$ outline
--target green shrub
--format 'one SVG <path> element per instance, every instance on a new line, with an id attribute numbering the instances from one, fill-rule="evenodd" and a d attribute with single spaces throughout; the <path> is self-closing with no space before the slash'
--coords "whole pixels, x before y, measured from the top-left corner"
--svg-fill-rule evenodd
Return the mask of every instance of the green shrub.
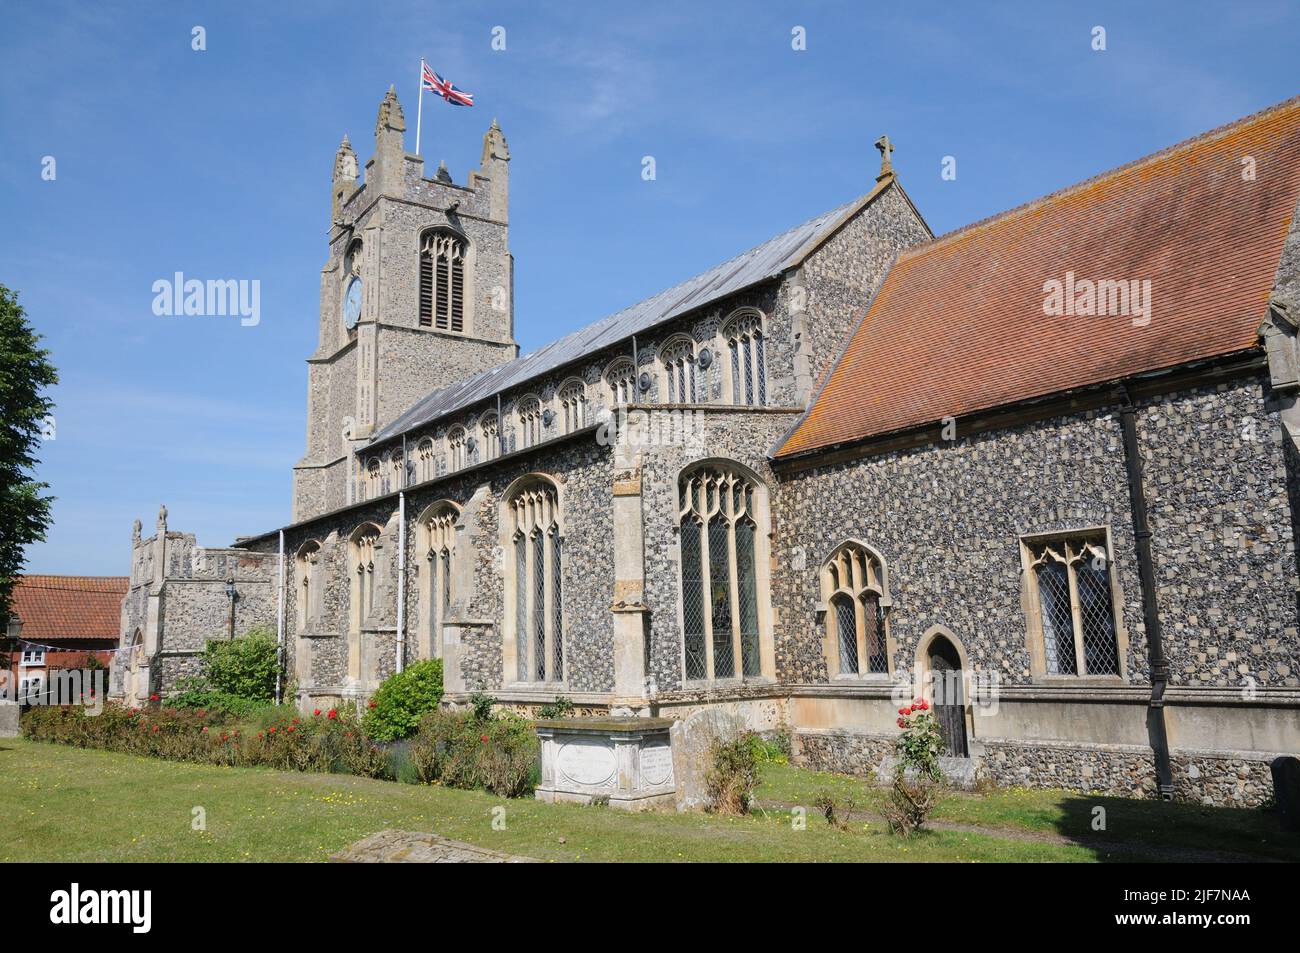
<path id="1" fill-rule="evenodd" d="M 559 719 L 571 717 L 575 709 L 574 703 L 568 697 L 560 696 L 552 702 L 542 705 L 538 710 L 538 718 L 543 719 Z"/>
<path id="2" fill-rule="evenodd" d="M 478 691 L 471 696 L 470 703 L 474 718 L 480 721 L 490 720 L 493 716 L 493 710 L 497 703 L 497 698 L 483 691 Z"/>
<path id="3" fill-rule="evenodd" d="M 208 683 L 211 689 L 245 699 L 264 702 L 273 700 L 278 669 L 278 648 L 273 634 L 267 628 L 252 628 L 243 637 L 227 640 L 213 640 L 208 642 L 203 657 Z"/>
<path id="4" fill-rule="evenodd" d="M 756 754 L 755 736 L 751 733 L 746 733 L 728 742 L 716 741 L 710 749 L 710 764 L 705 774 L 706 788 L 713 811 L 723 814 L 747 814 L 749 810 L 758 781 L 758 761 Z"/>
<path id="5" fill-rule="evenodd" d="M 371 707 L 367 710 L 363 720 L 364 727 L 371 738 L 385 742 L 408 738 L 418 729 L 421 717 L 437 708 L 443 695 L 443 664 L 441 659 L 429 659 L 412 664 L 402 672 L 393 674 L 384 681 L 371 699 Z"/>
<path id="6" fill-rule="evenodd" d="M 273 702 L 265 700 L 255 700 L 212 689 L 203 677 L 178 679 L 178 692 L 162 701 L 162 707 L 188 709 L 208 712 L 232 720 L 245 720 L 264 708 L 274 708 Z"/>
<path id="7" fill-rule="evenodd" d="M 434 711 L 425 716 L 410 747 L 410 758 L 417 779 L 423 783 L 440 783 L 451 787 L 486 790 L 499 796 L 518 797 L 530 793 L 536 783 L 540 746 L 531 722 L 509 712 L 484 718 L 472 709 L 466 712 Z"/>
<path id="8" fill-rule="evenodd" d="M 791 747 L 790 735 L 785 730 L 779 730 L 768 736 L 763 736 L 756 733 L 748 735 L 756 763 L 761 764 L 785 764 L 789 762 Z"/>

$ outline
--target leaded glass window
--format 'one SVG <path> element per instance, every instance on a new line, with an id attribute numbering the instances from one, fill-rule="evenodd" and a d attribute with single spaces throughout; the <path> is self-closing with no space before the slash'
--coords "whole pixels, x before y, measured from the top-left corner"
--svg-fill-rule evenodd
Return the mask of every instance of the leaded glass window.
<path id="1" fill-rule="evenodd" d="M 1105 537 L 1100 535 L 1082 535 L 1028 544 L 1036 610 L 1043 643 L 1043 654 L 1046 672 L 1051 675 L 1120 675 L 1120 657 Z"/>
<path id="2" fill-rule="evenodd" d="M 838 665 L 838 674 L 852 676 L 888 674 L 889 670 L 888 643 L 885 606 L 888 589 L 886 570 L 882 559 L 874 550 L 855 542 L 846 542 L 837 548 L 823 566 L 821 574 L 823 603 L 827 606 L 826 624 L 833 651 L 831 656 Z"/>
<path id="3" fill-rule="evenodd" d="M 508 525 L 512 540 L 515 608 L 514 614 L 518 677 L 520 681 L 555 683 L 564 681 L 562 570 L 562 533 L 557 492 L 552 483 L 535 478 L 515 493 L 506 503 Z"/>
<path id="4" fill-rule="evenodd" d="M 678 339 L 665 346 L 660 356 L 667 384 L 666 392 L 668 403 L 698 403 L 698 392 L 694 346 L 690 340 Z"/>
<path id="5" fill-rule="evenodd" d="M 606 381 L 609 388 L 612 404 L 619 405 L 635 403 L 637 391 L 637 375 L 635 367 L 630 359 L 624 358 L 615 362 L 606 373 Z"/>
<path id="6" fill-rule="evenodd" d="M 682 478 L 679 500 L 685 678 L 690 679 L 714 679 L 757 676 L 762 672 L 756 547 L 758 531 L 754 486 L 746 477 L 723 467 L 707 466 L 692 471 Z"/>
<path id="7" fill-rule="evenodd" d="M 542 410 L 540 402 L 535 396 L 521 400 L 518 410 L 520 433 L 521 449 L 534 446 L 541 442 L 542 436 Z"/>
<path id="8" fill-rule="evenodd" d="M 449 466 L 451 471 L 457 471 L 464 468 L 467 462 L 466 444 L 467 434 L 463 427 L 457 426 L 448 431 L 447 440 L 449 455 Z"/>
<path id="9" fill-rule="evenodd" d="M 767 404 L 765 337 L 763 332 L 761 315 L 756 312 L 745 312 L 733 319 L 724 330 L 723 336 L 729 353 L 732 379 L 732 402 L 737 405 L 763 406 Z"/>
<path id="10" fill-rule="evenodd" d="M 453 599 L 453 562 L 455 547 L 455 529 L 459 514 L 451 502 L 435 505 L 422 520 L 421 528 L 425 547 L 426 580 L 421 587 L 421 598 L 426 600 L 429 630 L 425 635 L 425 650 L 428 657 L 441 656 L 442 623 L 446 620 Z"/>
<path id="11" fill-rule="evenodd" d="M 489 461 L 497 458 L 500 454 L 499 421 L 496 413 L 484 414 L 479 426 L 481 438 L 480 443 L 480 460 Z"/>
<path id="12" fill-rule="evenodd" d="M 565 433 L 571 433 L 586 426 L 586 393 L 585 386 L 579 379 L 564 384 L 559 393 L 559 399 L 561 406 Z"/>

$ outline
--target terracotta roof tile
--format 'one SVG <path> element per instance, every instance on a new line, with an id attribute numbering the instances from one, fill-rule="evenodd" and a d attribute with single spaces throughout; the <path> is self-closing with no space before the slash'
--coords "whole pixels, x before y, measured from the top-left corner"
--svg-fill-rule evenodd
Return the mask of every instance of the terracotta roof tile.
<path id="1" fill-rule="evenodd" d="M 1300 97 L 903 253 L 892 268 L 813 406 L 775 453 L 780 458 L 928 424 L 1025 400 L 1254 348 L 1300 191 Z M 1044 284 L 1052 278 L 1064 282 L 1069 271 L 1079 280 L 1150 280 L 1152 302 L 1151 323 L 1136 327 L 1131 317 L 1046 316 Z M 1255 179 L 1243 179 L 1243 158 L 1255 159 Z"/>
<path id="2" fill-rule="evenodd" d="M 21 638 L 45 641 L 63 639 L 117 639 L 119 634 L 121 604 L 129 585 L 129 577 L 91 577 L 48 575 L 24 575 L 15 583 L 12 600 L 12 612 L 22 623 Z"/>

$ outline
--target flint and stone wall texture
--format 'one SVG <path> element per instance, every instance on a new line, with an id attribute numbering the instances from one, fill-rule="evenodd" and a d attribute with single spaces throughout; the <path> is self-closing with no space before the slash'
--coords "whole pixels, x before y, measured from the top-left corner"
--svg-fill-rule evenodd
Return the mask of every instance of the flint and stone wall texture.
<path id="1" fill-rule="evenodd" d="M 787 475 L 777 496 L 777 564 L 806 560 L 809 570 L 776 575 L 777 653 L 780 678 L 791 683 L 828 683 L 824 620 L 816 618 L 817 569 L 836 544 L 853 537 L 873 545 L 887 560 L 893 604 L 890 620 L 897 670 L 911 670 L 919 639 L 933 625 L 944 625 L 959 639 L 972 669 L 998 672 L 1004 685 L 1050 693 L 1052 681 L 1031 673 L 1028 624 L 1022 606 L 1021 535 L 1103 526 L 1110 532 L 1120 615 L 1129 640 L 1124 665 L 1127 684 L 1148 685 L 1149 669 L 1118 408 L 1063 416 L 919 447 Z M 1137 417 L 1165 647 L 1171 666 L 1171 685 L 1287 691 L 1297 687 L 1296 555 L 1291 534 L 1281 427 L 1261 375 L 1251 375 L 1142 402 Z M 1080 744 L 1020 738 L 985 740 L 984 764 L 995 780 L 1128 794 L 1154 789 L 1154 762 L 1149 747 L 1101 744 L 1086 717 L 1076 723 Z M 1195 732 L 1187 731 L 1174 751 L 1175 781 L 1181 792 L 1206 791 L 1220 803 L 1257 803 L 1270 752 L 1198 750 Z M 856 736 L 849 725 L 801 740 L 806 763 L 841 769 L 861 753 L 875 758 L 876 738 Z M 1236 699 L 1222 702 L 1218 717 L 1244 739 L 1251 735 L 1260 711 Z M 1284 717 L 1291 737 L 1300 741 L 1300 714 L 1293 706 Z M 1141 724 L 1146 708 L 1138 704 L 1131 717 Z"/>

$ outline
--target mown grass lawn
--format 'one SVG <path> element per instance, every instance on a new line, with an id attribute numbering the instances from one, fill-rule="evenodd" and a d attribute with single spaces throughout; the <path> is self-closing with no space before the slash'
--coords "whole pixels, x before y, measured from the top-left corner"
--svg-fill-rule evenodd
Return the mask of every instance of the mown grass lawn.
<path id="1" fill-rule="evenodd" d="M 850 832 L 834 831 L 810 806 L 817 791 L 833 786 L 875 797 L 860 781 L 769 765 L 759 804 L 809 803 L 806 830 L 795 830 L 789 810 L 772 806 L 746 818 L 729 819 L 697 814 L 660 813 L 633 815 L 610 810 L 497 798 L 487 794 L 350 777 L 173 763 L 106 752 L 8 739 L 0 742 L 0 817 L 5 818 L 0 861 L 319 861 L 368 834 L 388 828 L 428 831 L 487 847 L 552 861 L 1083 861 L 1141 859 L 1141 854 L 992 833 L 936 830 L 904 842 L 890 835 L 880 823 L 855 822 Z M 1055 811 L 1070 815 L 1069 794 L 1018 801 L 1010 791 L 981 801 L 954 797 L 945 803 L 944 816 L 1022 832 L 1050 832 Z M 505 830 L 492 830 L 493 807 L 505 807 Z M 1223 849 L 1240 850 L 1250 835 L 1230 836 Z M 207 830 L 193 830 L 194 808 L 204 810 Z M 1145 804 L 1132 808 L 1132 818 L 1166 806 Z M 1275 846 L 1259 833 L 1267 852 Z"/>

